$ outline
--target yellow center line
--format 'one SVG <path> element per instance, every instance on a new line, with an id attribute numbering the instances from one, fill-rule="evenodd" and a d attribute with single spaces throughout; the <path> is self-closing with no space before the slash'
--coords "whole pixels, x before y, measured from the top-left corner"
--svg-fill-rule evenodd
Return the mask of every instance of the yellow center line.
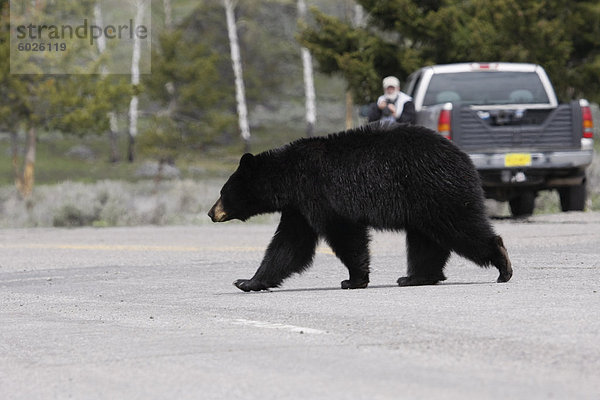
<path id="1" fill-rule="evenodd" d="M 242 246 L 187 246 L 165 245 L 124 245 L 102 244 L 75 244 L 31 243 L 23 243 L 21 244 L 0 244 L 0 248 L 9 249 L 18 249 L 77 250 L 115 251 L 141 251 L 170 252 L 202 252 L 206 251 L 229 252 L 264 252 L 266 247 Z M 329 248 L 323 247 L 319 247 L 316 253 L 333 255 L 333 253 Z"/>

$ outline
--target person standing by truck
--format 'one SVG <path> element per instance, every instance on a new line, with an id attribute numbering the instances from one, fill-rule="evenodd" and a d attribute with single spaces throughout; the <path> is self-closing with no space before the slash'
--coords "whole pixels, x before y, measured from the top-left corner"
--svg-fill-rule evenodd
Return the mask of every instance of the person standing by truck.
<path id="1" fill-rule="evenodd" d="M 400 91 L 400 83 L 397 77 L 389 76 L 383 79 L 383 84 L 384 94 L 379 97 L 374 105 L 370 109 L 368 117 L 370 122 L 378 120 L 385 122 L 385 121 L 414 124 L 416 115 L 412 97 Z"/>

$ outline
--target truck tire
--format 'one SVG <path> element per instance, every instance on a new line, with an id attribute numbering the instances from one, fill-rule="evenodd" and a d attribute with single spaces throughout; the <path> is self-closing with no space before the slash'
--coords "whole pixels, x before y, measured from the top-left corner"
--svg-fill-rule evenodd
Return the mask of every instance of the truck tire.
<path id="1" fill-rule="evenodd" d="M 573 211 L 582 211 L 585 209 L 586 195 L 586 181 L 584 180 L 580 185 L 561 188 L 558 190 L 560 199 L 561 206 L 562 212 Z"/>
<path id="2" fill-rule="evenodd" d="M 525 191 L 520 194 L 509 201 L 510 210 L 513 217 L 526 217 L 532 215 L 534 209 L 536 196 L 534 191 Z"/>

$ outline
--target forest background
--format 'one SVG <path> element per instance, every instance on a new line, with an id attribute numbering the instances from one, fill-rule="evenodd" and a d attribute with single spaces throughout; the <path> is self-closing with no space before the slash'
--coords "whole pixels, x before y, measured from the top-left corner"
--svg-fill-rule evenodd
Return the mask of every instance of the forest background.
<path id="1" fill-rule="evenodd" d="M 102 50 L 94 48 L 87 66 L 92 74 L 10 74 L 10 27 L 9 0 L 0 0 L 0 227 L 205 223 L 205 212 L 217 196 L 219 188 L 244 151 L 259 152 L 310 134 L 327 134 L 363 123 L 358 110 L 381 93 L 381 77 L 394 74 L 403 82 L 410 73 L 424 65 L 474 61 L 536 62 L 546 67 L 561 101 L 584 97 L 597 104 L 600 100 L 600 4 L 596 1 L 540 0 L 356 0 L 239 0 L 232 3 L 239 42 L 250 133 L 250 138 L 241 138 L 224 0 L 151 0 L 151 18 L 151 73 L 141 75 L 138 83 L 129 75 L 102 73 Z M 313 57 L 316 107 L 316 126 L 307 125 L 302 48 L 308 49 Z M 60 8 L 63 13 L 90 14 L 102 1 L 27 0 L 42 13 Z M 600 169 L 596 161 L 589 172 L 590 190 L 588 209 L 600 209 Z M 554 193 L 540 195 L 538 212 L 557 212 L 559 207 Z M 130 104 L 135 96 L 138 113 L 135 135 L 131 134 Z M 308 4 L 309 12 L 303 15 L 298 3 Z M 106 19 L 119 10 L 102 10 Z M 596 133 L 598 138 L 598 107 L 595 103 Z"/>

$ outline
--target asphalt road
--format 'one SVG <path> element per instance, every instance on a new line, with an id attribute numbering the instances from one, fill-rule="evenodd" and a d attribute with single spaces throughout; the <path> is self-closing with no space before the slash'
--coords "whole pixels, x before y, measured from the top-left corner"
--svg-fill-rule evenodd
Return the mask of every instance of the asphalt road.
<path id="1" fill-rule="evenodd" d="M 236 279 L 252 277 L 275 226 L 231 223 L 193 227 L 172 227 L 0 230 L 0 399 L 509 399 L 600 399 L 600 213 L 572 213 L 534 218 L 526 222 L 493 221 L 506 244 L 514 266 L 514 278 L 507 284 L 496 284 L 497 271 L 482 269 L 455 255 L 447 267 L 448 280 L 438 286 L 402 288 L 393 285 L 406 268 L 403 234 L 373 233 L 371 286 L 365 290 L 343 291 L 338 283 L 347 276 L 344 268 L 325 246 L 320 247 L 313 268 L 271 292 L 243 293 L 230 284 Z"/>

